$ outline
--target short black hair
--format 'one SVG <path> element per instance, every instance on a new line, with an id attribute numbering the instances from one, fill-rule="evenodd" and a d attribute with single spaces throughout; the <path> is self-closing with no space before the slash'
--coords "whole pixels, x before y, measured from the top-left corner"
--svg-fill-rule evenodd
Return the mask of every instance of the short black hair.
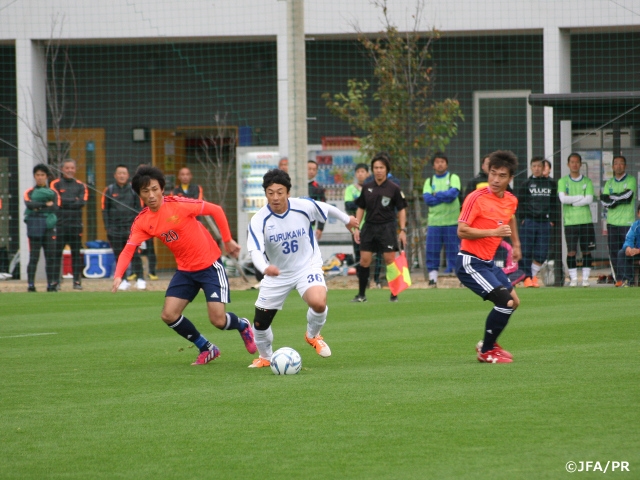
<path id="1" fill-rule="evenodd" d="M 52 176 L 49 168 L 46 164 L 40 163 L 36 165 L 35 165 L 33 169 L 33 174 L 34 176 L 37 171 L 44 172 L 48 177 Z"/>
<path id="2" fill-rule="evenodd" d="M 263 177 L 263 182 L 262 186 L 265 191 L 270 185 L 277 184 L 285 186 L 288 193 L 291 188 L 291 179 L 288 173 L 282 170 L 278 169 L 270 169 Z"/>
<path id="3" fill-rule="evenodd" d="M 576 152 L 573 152 L 569 154 L 567 158 L 567 163 L 568 163 L 571 157 L 577 157 L 581 164 L 582 162 L 582 158 L 580 154 Z"/>
<path id="4" fill-rule="evenodd" d="M 435 162 L 436 158 L 440 158 L 445 160 L 448 166 L 449 162 L 448 157 L 442 152 L 437 152 L 432 156 L 431 160 L 432 166 Z"/>
<path id="5" fill-rule="evenodd" d="M 157 180 L 162 191 L 164 191 L 166 183 L 163 172 L 159 168 L 145 165 L 138 168 L 131 181 L 132 189 L 140 196 L 140 190 L 148 186 L 152 180 Z"/>
<path id="6" fill-rule="evenodd" d="M 506 167 L 508 170 L 511 177 L 515 176 L 516 171 L 518 163 L 517 156 L 513 152 L 504 150 L 494 151 L 490 156 L 489 169 L 490 170 L 493 168 L 501 168 Z"/>
<path id="7" fill-rule="evenodd" d="M 391 170 L 391 162 L 390 155 L 386 152 L 382 151 L 384 152 L 378 152 L 373 158 L 371 162 L 371 168 L 373 172 L 373 166 L 376 161 L 380 161 L 381 162 L 385 165 L 387 175 Z"/>
<path id="8" fill-rule="evenodd" d="M 310 158 L 307 162 L 308 164 L 311 163 L 316 164 L 314 165 L 318 166 L 318 164 L 315 160 L 311 159 Z"/>
<path id="9" fill-rule="evenodd" d="M 613 160 L 617 159 L 618 158 L 622 159 L 626 167 L 627 162 L 626 158 L 622 155 L 614 155 Z"/>
<path id="10" fill-rule="evenodd" d="M 369 172 L 369 168 L 367 164 L 363 163 L 358 163 L 355 167 L 354 171 L 356 171 L 360 169 L 364 169 L 368 172 Z"/>
<path id="11" fill-rule="evenodd" d="M 544 165 L 545 160 L 544 158 L 539 156 L 536 156 L 532 158 L 530 162 L 531 166 L 534 162 L 542 162 Z"/>
<path id="12" fill-rule="evenodd" d="M 128 172 L 129 170 L 129 169 L 127 165 L 123 164 L 119 164 L 115 167 L 114 172 L 117 171 L 118 168 L 125 168 Z"/>

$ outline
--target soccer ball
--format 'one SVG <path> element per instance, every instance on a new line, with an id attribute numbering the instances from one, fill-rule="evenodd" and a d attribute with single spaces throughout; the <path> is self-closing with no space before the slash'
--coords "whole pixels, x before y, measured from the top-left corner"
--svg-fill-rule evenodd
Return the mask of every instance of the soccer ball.
<path id="1" fill-rule="evenodd" d="M 275 375 L 292 375 L 296 374 L 301 370 L 302 362 L 299 353 L 290 347 L 282 347 L 274 352 L 270 361 L 270 365 L 272 370 Z"/>

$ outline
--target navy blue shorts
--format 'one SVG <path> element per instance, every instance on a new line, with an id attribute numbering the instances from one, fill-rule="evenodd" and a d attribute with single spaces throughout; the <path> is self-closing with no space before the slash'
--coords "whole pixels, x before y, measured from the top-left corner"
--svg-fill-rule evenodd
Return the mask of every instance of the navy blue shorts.
<path id="1" fill-rule="evenodd" d="M 456 274 L 461 283 L 470 289 L 485 300 L 487 295 L 496 288 L 503 286 L 510 292 L 513 288 L 512 284 L 502 269 L 496 266 L 493 260 L 487 261 L 478 258 L 468 253 L 462 251 L 458 253 L 456 264 Z"/>
<path id="2" fill-rule="evenodd" d="M 170 282 L 164 297 L 173 297 L 187 300 L 191 302 L 197 295 L 201 289 L 204 291 L 207 302 L 211 302 L 230 303 L 230 292 L 228 278 L 221 262 L 218 259 L 212 266 L 202 270 L 192 272 L 177 270 Z"/>

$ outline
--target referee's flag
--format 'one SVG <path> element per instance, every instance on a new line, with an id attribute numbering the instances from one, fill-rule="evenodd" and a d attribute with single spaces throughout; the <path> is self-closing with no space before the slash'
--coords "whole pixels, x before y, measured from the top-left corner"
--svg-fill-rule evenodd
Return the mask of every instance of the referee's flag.
<path id="1" fill-rule="evenodd" d="M 406 289 L 411 285 L 411 277 L 406 256 L 404 251 L 401 251 L 393 263 L 387 266 L 386 276 L 391 293 L 395 296 Z"/>

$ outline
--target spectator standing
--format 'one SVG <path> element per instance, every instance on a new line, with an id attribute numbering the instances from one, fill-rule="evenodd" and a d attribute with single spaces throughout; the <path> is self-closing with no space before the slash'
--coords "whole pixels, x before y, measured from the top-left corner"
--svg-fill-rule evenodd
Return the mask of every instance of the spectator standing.
<path id="1" fill-rule="evenodd" d="M 107 237 L 113 251 L 116 262 L 127 243 L 133 221 L 140 211 L 140 200 L 133 190 L 129 181 L 129 171 L 127 165 L 119 164 L 114 171 L 115 182 L 105 188 L 102 198 L 102 212 L 104 225 L 107 232 Z M 143 277 L 142 264 L 139 254 L 135 251 L 131 264 L 133 272 L 137 277 L 136 287 L 139 291 L 147 288 Z M 128 290 L 131 286 L 126 279 L 119 286 L 120 290 Z"/>
<path id="2" fill-rule="evenodd" d="M 82 182 L 76 179 L 76 160 L 68 159 L 63 161 L 61 168 L 62 176 L 52 181 L 50 187 L 58 194 L 60 201 L 60 209 L 58 213 L 57 233 L 58 265 L 62 263 L 62 255 L 65 245 L 69 245 L 71 253 L 73 280 L 73 289 L 82 290 L 81 280 L 84 263 L 81 253 L 83 232 L 83 223 L 82 214 L 89 195 L 88 187 Z"/>
<path id="3" fill-rule="evenodd" d="M 622 279 L 618 279 L 619 273 L 617 265 L 617 255 L 625 241 L 629 229 L 635 220 L 636 189 L 637 185 L 636 179 L 626 173 L 626 157 L 619 155 L 613 158 L 613 172 L 614 176 L 605 183 L 601 197 L 601 202 L 607 213 L 607 232 L 609 256 L 618 288 L 623 283 Z"/>
<path id="4" fill-rule="evenodd" d="M 358 272 L 359 292 L 351 302 L 367 302 L 365 294 L 369 277 L 369 269 L 374 252 L 382 251 L 385 263 L 389 265 L 394 262 L 399 243 L 406 246 L 406 201 L 400 187 L 387 178 L 391 168 L 390 159 L 386 153 L 378 153 L 372 160 L 371 164 L 374 180 L 364 184 L 360 195 L 356 201 L 357 209 L 356 216 L 359 225 L 366 213 L 366 221 L 363 226 L 362 232 L 356 227 L 354 234 L 355 241 L 360 244 L 361 266 Z M 392 294 L 389 301 L 395 302 L 399 299 Z M 400 234 L 395 230 L 399 226 Z"/>
<path id="5" fill-rule="evenodd" d="M 635 285 L 634 278 L 634 267 L 639 265 L 638 260 L 640 257 L 640 206 L 638 206 L 637 213 L 637 219 L 631 226 L 626 236 L 624 244 L 617 254 L 617 263 L 620 274 L 621 287 L 627 287 Z"/>
<path id="6" fill-rule="evenodd" d="M 582 287 L 590 287 L 589 277 L 592 264 L 591 252 L 596 249 L 595 234 L 591 212 L 589 205 L 593 200 L 594 190 L 592 182 L 589 178 L 580 173 L 583 158 L 577 153 L 571 153 L 568 157 L 569 175 L 561 178 L 558 183 L 558 193 L 560 201 L 563 205 L 563 214 L 564 228 L 567 250 L 566 262 L 570 278 L 570 286 L 574 287 L 578 285 L 577 262 L 576 256 L 578 245 L 582 253 Z"/>
<path id="7" fill-rule="evenodd" d="M 369 175 L 368 164 L 360 163 L 355 166 L 355 182 L 347 187 L 344 194 L 345 208 L 346 213 L 349 215 L 355 216 L 357 210 L 357 206 L 355 202 L 361 193 L 362 187 Z M 360 246 L 352 237 L 352 244 L 354 252 L 354 260 L 356 264 L 356 271 L 358 271 L 360 267 Z M 363 223 L 367 220 L 363 218 Z M 362 229 L 362 224 L 358 226 Z"/>
<path id="8" fill-rule="evenodd" d="M 557 187 L 554 180 L 543 175 L 543 157 L 533 157 L 530 163 L 532 174 L 522 185 L 517 193 L 518 203 L 518 215 L 520 222 L 520 237 L 522 245 L 522 254 L 521 267 L 525 274 L 524 287 L 539 287 L 537 275 L 542 265 L 547 258 L 549 250 L 551 228 L 557 223 L 558 207 Z"/>
<path id="9" fill-rule="evenodd" d="M 284 157 L 280 159 L 278 166 L 278 168 L 286 173 L 288 173 L 289 162 L 287 157 Z"/>
<path id="10" fill-rule="evenodd" d="M 179 170 L 178 177 L 180 184 L 172 190 L 171 194 L 175 196 L 190 198 L 199 200 L 203 200 L 203 190 L 200 185 L 192 183 L 193 175 L 189 168 L 184 167 Z"/>
<path id="11" fill-rule="evenodd" d="M 295 288 L 308 306 L 305 340 L 322 357 L 329 357 L 332 352 L 320 334 L 327 318 L 327 288 L 322 267 L 322 258 L 309 225 L 313 219 L 320 221 L 332 217 L 342 221 L 349 230 L 357 225 L 355 217 L 350 217 L 331 205 L 306 198 L 290 198 L 291 179 L 287 173 L 278 169 L 267 171 L 263 178 L 263 186 L 268 204 L 260 209 L 251 219 L 248 231 L 248 248 L 254 265 L 264 276 L 255 306 L 254 327 L 255 340 L 260 356 L 248 367 L 260 368 L 269 366 L 272 353 L 273 334 L 271 324 L 277 312 L 281 310 L 287 297 Z"/>
<path id="12" fill-rule="evenodd" d="M 517 262 L 521 256 L 520 245 L 515 214 L 518 202 L 515 196 L 506 190 L 514 176 L 517 166 L 517 159 L 511 151 L 496 151 L 490 155 L 488 187 L 475 190 L 464 201 L 459 219 L 458 232 L 461 242 L 461 248 L 457 258 L 456 273 L 461 283 L 486 300 L 491 301 L 494 305 L 486 320 L 484 338 L 476 346 L 477 358 L 479 362 L 490 363 L 512 363 L 512 355 L 501 347 L 497 342 L 498 337 L 506 327 L 512 314 L 519 305 L 520 301 L 509 279 L 502 269 L 496 266 L 493 260 L 500 244 L 504 238 L 510 238 L 512 245 L 512 259 Z"/>
<path id="13" fill-rule="evenodd" d="M 469 194 L 477 189 L 483 188 L 488 186 L 488 168 L 490 157 L 489 155 L 485 155 L 482 160 L 480 172 L 474 177 L 469 181 L 464 192 L 463 202 Z"/>
<path id="14" fill-rule="evenodd" d="M 448 158 L 442 153 L 436 153 L 432 159 L 434 174 L 431 178 L 426 178 L 423 189 L 423 199 L 429 208 L 426 244 L 426 265 L 429 277 L 429 286 L 436 288 L 440 263 L 440 253 L 444 246 L 447 263 L 445 273 L 453 272 L 459 247 L 459 242 L 457 234 L 457 220 L 460 213 L 460 200 L 461 184 L 459 176 L 448 171 Z"/>
<path id="15" fill-rule="evenodd" d="M 545 178 L 549 178 L 551 175 L 552 164 L 551 163 L 548 159 L 544 159 L 542 160 L 543 166 L 542 176 Z"/>
<path id="16" fill-rule="evenodd" d="M 325 189 L 315 180 L 318 172 L 318 164 L 313 160 L 308 160 L 307 166 L 308 168 L 308 197 L 317 201 L 326 202 Z M 320 240 L 326 223 L 318 221 L 319 222 L 314 222 L 314 228 L 316 240 Z"/>
<path id="17" fill-rule="evenodd" d="M 253 354 L 256 350 L 252 328 L 248 320 L 226 310 L 225 305 L 230 302 L 230 293 L 227 275 L 220 260 L 221 250 L 204 226 L 196 220 L 196 215 L 212 215 L 220 230 L 225 247 L 229 255 L 237 258 L 240 248 L 232 238 L 226 216 L 220 206 L 204 201 L 163 195 L 166 181 L 162 172 L 157 167 L 140 167 L 132 179 L 132 187 L 147 207 L 143 209 L 133 222 L 129 239 L 118 260 L 111 292 L 117 292 L 128 264 L 141 243 L 155 237 L 161 240 L 175 256 L 177 269 L 167 289 L 161 319 L 175 332 L 195 345 L 200 352 L 193 365 L 203 365 L 220 356 L 220 350 L 200 334 L 192 322 L 182 314 L 202 289 L 205 295 L 209 320 L 219 330 L 238 330 L 248 352 Z"/>
<path id="18" fill-rule="evenodd" d="M 159 278 L 156 271 L 157 259 L 155 251 L 154 242 L 153 238 L 148 241 L 142 243 L 138 253 L 140 257 L 147 257 L 148 269 L 148 278 L 153 281 L 157 281 Z M 137 275 L 131 274 L 131 281 L 136 279 Z M 144 204 L 140 198 L 140 209 L 144 207 Z M 149 166 L 143 163 L 138 165 L 138 167 Z M 129 277 L 126 279 L 129 280 Z"/>
<path id="19" fill-rule="evenodd" d="M 39 164 L 34 167 L 33 172 L 35 186 L 24 192 L 24 199 L 26 207 L 24 220 L 27 226 L 27 236 L 29 240 L 29 263 L 27 267 L 28 292 L 36 292 L 35 283 L 35 276 L 41 248 L 44 253 L 45 267 L 47 282 L 47 292 L 54 292 L 58 291 L 59 259 L 56 241 L 56 232 L 57 216 L 55 212 L 59 209 L 59 195 L 48 186 L 50 171 L 47 165 Z"/>

